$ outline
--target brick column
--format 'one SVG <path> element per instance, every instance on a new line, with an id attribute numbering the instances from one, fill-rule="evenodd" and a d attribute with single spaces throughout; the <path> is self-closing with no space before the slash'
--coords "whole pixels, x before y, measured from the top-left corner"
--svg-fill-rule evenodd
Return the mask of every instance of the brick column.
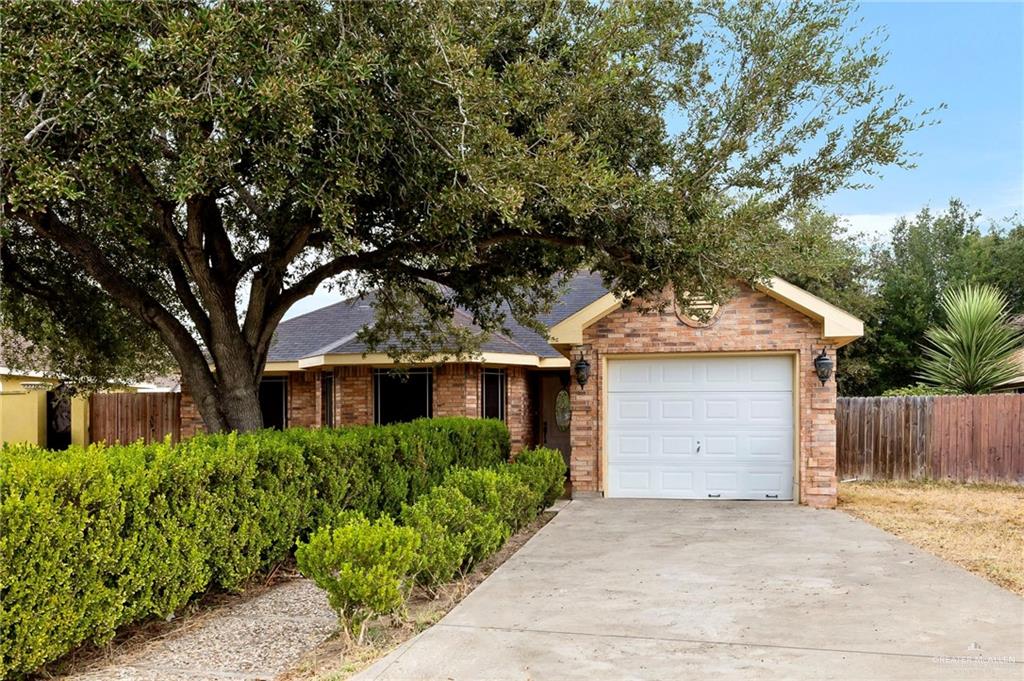
<path id="1" fill-rule="evenodd" d="M 509 429 L 511 440 L 511 452 L 515 454 L 532 444 L 532 416 L 526 370 L 520 366 L 511 366 L 506 369 L 506 422 Z"/>
<path id="2" fill-rule="evenodd" d="M 374 419 L 373 400 L 372 368 L 364 366 L 345 366 L 337 368 L 336 379 L 336 425 L 340 426 L 355 425 L 367 425 L 372 424 Z"/>
<path id="3" fill-rule="evenodd" d="M 570 478 L 574 495 L 578 492 L 595 492 L 599 490 L 600 476 L 598 453 L 599 449 L 600 399 L 601 381 L 599 355 L 590 345 L 574 346 L 571 355 L 575 363 L 581 352 L 591 366 L 590 379 L 582 389 L 574 378 L 570 381 L 569 391 L 572 415 L 570 429 L 571 454 L 570 465 Z"/>
<path id="4" fill-rule="evenodd" d="M 196 405 L 193 399 L 190 391 L 186 385 L 182 382 L 181 387 L 180 416 L 180 438 L 185 439 L 191 437 L 197 433 L 206 431 L 205 425 Z"/>
<path id="5" fill-rule="evenodd" d="M 801 352 L 799 358 L 801 375 L 803 412 L 800 417 L 808 422 L 802 425 L 803 443 L 801 461 L 800 488 L 801 502 L 817 508 L 834 508 L 837 503 L 838 480 L 836 474 L 836 384 L 834 377 L 822 385 L 814 370 L 812 353 Z M 836 358 L 835 348 L 828 347 L 829 356 Z"/>

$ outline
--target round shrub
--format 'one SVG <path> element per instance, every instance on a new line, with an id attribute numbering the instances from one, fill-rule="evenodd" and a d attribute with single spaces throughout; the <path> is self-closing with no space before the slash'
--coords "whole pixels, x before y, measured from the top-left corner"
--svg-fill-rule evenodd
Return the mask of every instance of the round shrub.
<path id="1" fill-rule="evenodd" d="M 392 613 L 403 605 L 420 541 L 417 532 L 411 528 L 396 526 L 391 518 L 385 514 L 372 522 L 357 510 L 340 514 L 334 526 L 325 526 L 312 533 L 307 543 L 300 543 L 295 551 L 299 570 L 327 592 L 329 602 L 347 631 L 362 642 L 366 622 L 370 617 Z"/>

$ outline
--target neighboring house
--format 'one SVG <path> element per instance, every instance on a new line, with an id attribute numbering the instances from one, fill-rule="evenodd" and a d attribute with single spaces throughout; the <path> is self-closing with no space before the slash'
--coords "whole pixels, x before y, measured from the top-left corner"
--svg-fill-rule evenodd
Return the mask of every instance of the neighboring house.
<path id="1" fill-rule="evenodd" d="M 1024 348 L 1017 351 L 1013 359 L 1018 369 L 1016 377 L 999 385 L 999 389 L 1014 392 L 1024 393 Z"/>
<path id="2" fill-rule="evenodd" d="M 9 350 L 12 346 L 25 343 L 21 338 L 4 333 L 0 335 L 0 443 L 27 443 L 61 451 L 73 444 L 86 446 L 89 442 L 90 403 L 87 396 L 69 396 L 60 389 L 60 380 L 47 371 L 45 360 L 33 362 L 33 369 L 4 366 L 13 359 L 9 355 L 5 358 L 4 350 Z M 117 389 L 122 392 L 154 392 L 163 391 L 162 387 L 152 383 L 137 383 Z M 22 353 L 11 353 L 20 357 Z"/>
<path id="3" fill-rule="evenodd" d="M 88 400 L 82 397 L 66 398 L 57 389 L 59 381 L 41 372 L 18 370 L 0 366 L 0 444 L 23 442 L 53 449 L 65 449 L 72 444 L 86 444 L 88 440 Z"/>
<path id="4" fill-rule="evenodd" d="M 393 365 L 385 354 L 368 353 L 355 334 L 374 319 L 373 309 L 365 299 L 351 299 L 281 323 L 260 392 L 266 425 L 281 427 L 385 423 L 427 416 L 483 416 L 503 419 L 509 425 L 514 451 L 533 444 L 559 448 L 568 460 L 573 494 L 658 498 L 793 499 L 816 507 L 836 505 L 835 440 L 835 381 L 820 382 L 813 361 L 824 348 L 834 361 L 835 349 L 863 335 L 862 321 L 780 278 L 754 290 L 746 287 L 703 322 L 672 311 L 640 313 L 607 292 L 596 274 L 575 275 L 562 299 L 541 320 L 550 331 L 547 339 L 512 322 L 510 335 L 492 334 L 475 359 L 409 366 L 403 375 L 388 371 Z M 184 388 L 182 436 L 190 435 L 201 422 Z M 581 387 L 574 375 L 580 358 L 589 363 L 589 379 Z M 472 324 L 462 312 L 456 322 Z"/>

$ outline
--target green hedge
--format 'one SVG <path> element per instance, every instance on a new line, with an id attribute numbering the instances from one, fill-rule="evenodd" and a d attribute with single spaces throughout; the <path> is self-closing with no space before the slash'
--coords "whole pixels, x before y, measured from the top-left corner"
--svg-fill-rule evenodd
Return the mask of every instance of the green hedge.
<path id="1" fill-rule="evenodd" d="M 101 446 L 50 452 L 23 445 L 0 448 L 0 678 L 29 672 L 87 642 L 102 644 L 121 626 L 152 616 L 167 617 L 209 587 L 236 590 L 252 575 L 287 557 L 298 539 L 344 510 L 356 510 L 372 518 L 384 513 L 394 515 L 442 480 L 451 467 L 491 467 L 509 459 L 509 435 L 502 422 L 450 417 L 397 425 L 338 429 L 263 431 L 241 435 L 201 435 L 179 444 Z"/>
<path id="2" fill-rule="evenodd" d="M 550 502 L 553 492 L 564 488 L 566 468 L 560 451 L 539 449 L 522 452 L 513 464 L 492 468 L 454 469 L 443 483 L 402 508 L 399 526 L 386 514 L 372 522 L 361 515 L 342 514 L 312 534 L 307 544 L 300 543 L 296 556 L 300 570 L 328 593 L 329 599 L 346 631 L 362 640 L 368 617 L 393 613 L 401 608 L 412 584 L 418 583 L 428 589 L 442 584 L 499 549 L 511 534 L 534 518 Z"/>

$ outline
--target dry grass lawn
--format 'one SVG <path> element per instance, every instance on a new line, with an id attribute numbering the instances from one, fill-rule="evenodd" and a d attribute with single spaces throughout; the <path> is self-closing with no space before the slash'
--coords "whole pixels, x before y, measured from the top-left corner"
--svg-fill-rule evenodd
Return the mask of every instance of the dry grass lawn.
<path id="1" fill-rule="evenodd" d="M 841 484 L 839 491 L 839 508 L 938 556 L 957 564 L 1009 590 L 1024 595 L 1024 486 L 935 482 L 856 482 Z"/>

